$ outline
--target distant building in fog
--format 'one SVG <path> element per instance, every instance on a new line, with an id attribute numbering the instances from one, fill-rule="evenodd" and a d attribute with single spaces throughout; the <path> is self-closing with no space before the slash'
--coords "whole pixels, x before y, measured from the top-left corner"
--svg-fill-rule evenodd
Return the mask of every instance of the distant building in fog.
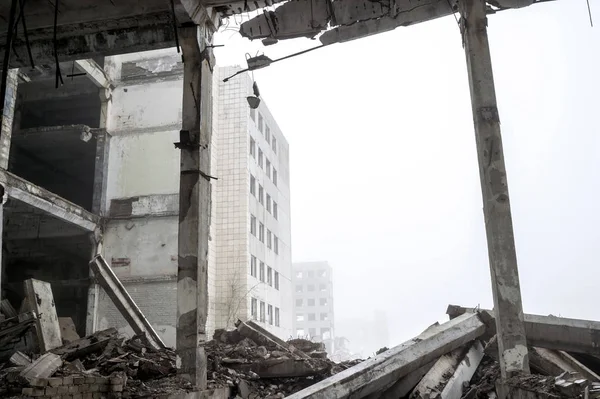
<path id="1" fill-rule="evenodd" d="M 292 282 L 294 293 L 294 307 L 293 330 L 296 337 L 308 338 L 325 343 L 328 353 L 332 354 L 334 350 L 334 339 L 335 335 L 334 318 L 332 268 L 326 261 L 313 262 L 293 263 Z"/>

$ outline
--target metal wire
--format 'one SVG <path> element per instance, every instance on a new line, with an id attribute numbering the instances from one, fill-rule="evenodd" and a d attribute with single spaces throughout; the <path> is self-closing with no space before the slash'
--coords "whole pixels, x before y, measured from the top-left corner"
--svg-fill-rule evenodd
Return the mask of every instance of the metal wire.
<path id="1" fill-rule="evenodd" d="M 4 109 L 5 98 L 7 86 L 8 73 L 10 62 L 11 49 L 13 37 L 15 21 L 17 0 L 12 0 L 9 17 L 8 29 L 7 34 L 5 50 L 3 63 L 0 92 L 0 100 L 1 104 L 0 111 L 0 118 L 2 118 Z"/>
<path id="2" fill-rule="evenodd" d="M 587 5 L 588 11 L 591 27 L 593 27 L 593 22 L 592 15 L 591 11 L 590 2 L 589 0 L 585 0 L 587 1 Z"/>
<path id="3" fill-rule="evenodd" d="M 64 84 L 61 71 L 58 57 L 57 40 L 57 28 L 58 18 L 59 0 L 55 0 L 54 26 L 53 39 L 54 54 L 55 60 L 56 73 L 55 84 L 55 88 L 59 88 L 59 80 L 61 85 Z"/>

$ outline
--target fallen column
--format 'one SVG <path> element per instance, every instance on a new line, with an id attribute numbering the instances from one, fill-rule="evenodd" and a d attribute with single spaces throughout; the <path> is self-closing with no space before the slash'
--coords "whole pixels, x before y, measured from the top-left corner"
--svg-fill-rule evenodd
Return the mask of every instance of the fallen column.
<path id="1" fill-rule="evenodd" d="M 24 282 L 25 292 L 29 308 L 35 312 L 38 316 L 36 327 L 39 346 L 42 353 L 55 348 L 62 346 L 61 332 L 52 291 L 50 284 L 39 280 L 29 279 Z"/>
<path id="2" fill-rule="evenodd" d="M 600 355 L 600 322 L 594 321 L 573 319 L 551 316 L 545 316 L 525 314 L 524 319 L 527 343 L 532 346 L 570 352 L 582 353 Z M 494 312 L 490 310 L 466 308 L 454 305 L 450 305 L 447 310 L 447 313 L 451 318 L 466 313 L 481 313 L 482 319 L 485 320 L 494 318 Z M 494 323 L 488 323 L 488 332 L 486 335 L 492 336 L 495 331 Z"/>
<path id="3" fill-rule="evenodd" d="M 395 399 L 402 398 L 408 395 L 433 366 L 436 362 L 432 362 L 424 366 L 403 377 L 388 389 L 381 394 L 377 393 L 370 395 L 367 399 Z"/>
<path id="4" fill-rule="evenodd" d="M 165 345 L 161 339 L 153 328 L 117 277 L 101 255 L 97 255 L 90 263 L 93 272 L 101 286 L 107 293 L 117 308 L 132 328 L 137 335 L 144 334 L 150 345 L 156 349 L 164 349 Z"/>
<path id="5" fill-rule="evenodd" d="M 417 337 L 370 359 L 309 387 L 290 396 L 290 399 L 312 398 L 310 399 L 347 398 L 351 395 L 353 399 L 362 398 L 391 386 L 394 382 L 445 354 L 481 336 L 485 331 L 485 325 L 476 314 L 466 314 L 423 333 Z"/>

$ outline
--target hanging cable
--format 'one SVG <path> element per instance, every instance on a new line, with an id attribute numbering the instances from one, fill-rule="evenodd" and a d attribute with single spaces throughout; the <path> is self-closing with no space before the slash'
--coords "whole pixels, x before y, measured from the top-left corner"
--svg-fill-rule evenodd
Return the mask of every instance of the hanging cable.
<path id="1" fill-rule="evenodd" d="M 21 19 L 23 30 L 24 37 L 29 58 L 31 66 L 31 68 L 34 68 L 35 66 L 30 43 L 28 33 L 26 22 L 26 18 L 24 8 L 26 0 L 19 0 L 20 7 L 21 11 Z"/>
<path id="2" fill-rule="evenodd" d="M 591 27 L 593 27 L 593 22 L 592 15 L 591 11 L 590 2 L 589 0 L 585 0 L 587 1 L 587 5 L 588 11 Z"/>
<path id="3" fill-rule="evenodd" d="M 55 0 L 54 28 L 53 40 L 54 52 L 56 72 L 55 79 L 55 88 L 59 88 L 59 80 L 61 85 L 64 84 L 61 72 L 60 67 L 58 56 L 57 31 L 58 16 L 59 6 L 59 0 Z"/>
<path id="4" fill-rule="evenodd" d="M 180 46 L 178 37 L 177 20 L 175 10 L 174 0 L 171 0 L 171 7 L 173 23 L 173 27 L 175 36 L 175 40 L 177 51 L 177 53 L 180 53 Z"/>
<path id="5" fill-rule="evenodd" d="M 7 86 L 8 72 L 10 65 L 10 59 L 14 29 L 16 13 L 17 0 L 12 0 L 9 17 L 8 26 L 4 56 L 2 70 L 1 82 L 0 89 L 0 100 L 1 104 L 0 113 L 0 117 L 2 117 L 4 110 L 4 106 Z"/>

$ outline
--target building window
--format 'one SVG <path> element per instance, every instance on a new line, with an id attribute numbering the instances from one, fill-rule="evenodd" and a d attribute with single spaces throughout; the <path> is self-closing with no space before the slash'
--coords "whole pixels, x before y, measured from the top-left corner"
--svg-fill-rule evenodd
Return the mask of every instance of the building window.
<path id="1" fill-rule="evenodd" d="M 273 325 L 273 307 L 272 305 L 268 305 L 267 313 L 268 315 L 268 321 L 270 325 Z"/>
<path id="2" fill-rule="evenodd" d="M 260 304 L 260 321 L 264 323 L 265 321 L 265 302 L 261 301 Z"/>
<path id="3" fill-rule="evenodd" d="M 252 108 L 250 108 L 250 116 L 253 121 L 256 121 L 256 110 Z"/>
<path id="4" fill-rule="evenodd" d="M 261 222 L 259 222 L 259 240 L 264 243 L 265 239 L 265 231 L 264 224 Z"/>
<path id="5" fill-rule="evenodd" d="M 270 213 L 271 213 L 272 207 L 272 202 L 271 198 L 269 194 L 267 194 L 266 197 L 266 210 Z"/>
<path id="6" fill-rule="evenodd" d="M 327 290 L 327 286 L 324 284 L 320 284 L 319 287 L 319 291 L 322 292 L 326 292 Z"/>
<path id="7" fill-rule="evenodd" d="M 316 316 L 315 313 L 309 313 L 308 316 L 308 321 L 314 321 L 316 320 Z"/>
<path id="8" fill-rule="evenodd" d="M 270 128 L 265 123 L 265 138 L 267 142 L 267 143 L 271 144 L 271 135 Z"/>
<path id="9" fill-rule="evenodd" d="M 250 138 L 250 147 L 249 152 L 250 150 L 250 154 L 254 159 L 256 156 L 256 144 L 255 140 L 251 137 Z"/>
<path id="10" fill-rule="evenodd" d="M 323 321 L 327 321 L 328 319 L 328 313 L 321 313 L 320 316 L 320 320 Z"/>
<path id="11" fill-rule="evenodd" d="M 297 329 L 297 337 L 304 337 L 304 329 Z"/>
<path id="12" fill-rule="evenodd" d="M 330 328 L 321 328 L 321 335 L 323 339 L 330 339 L 331 337 L 331 335 Z"/>
<path id="13" fill-rule="evenodd" d="M 255 177 L 251 174 L 250 175 L 250 193 L 253 195 L 257 194 L 256 193 L 256 181 Z"/>
<path id="14" fill-rule="evenodd" d="M 261 261 L 260 263 L 259 274 L 259 278 L 261 282 L 265 282 L 265 266 L 264 262 Z"/>
<path id="15" fill-rule="evenodd" d="M 275 136 L 276 135 L 273 135 L 271 145 L 272 145 L 272 149 L 274 153 L 277 153 L 277 140 Z"/>
<path id="16" fill-rule="evenodd" d="M 270 249 L 272 248 L 272 234 L 270 230 L 267 230 L 267 248 Z"/>
<path id="17" fill-rule="evenodd" d="M 308 271 L 308 278 L 314 278 L 314 271 L 310 270 L 312 271 Z"/>
<path id="18" fill-rule="evenodd" d="M 296 307 L 302 307 L 303 305 L 303 299 L 296 299 L 296 303 L 295 301 Z"/>
<path id="19" fill-rule="evenodd" d="M 318 276 L 322 278 L 327 276 L 327 271 L 325 270 L 319 270 L 318 272 Z"/>
<path id="20" fill-rule="evenodd" d="M 304 320 L 304 315 L 302 314 L 297 314 L 296 317 L 296 321 L 299 322 L 303 322 Z"/>
<path id="21" fill-rule="evenodd" d="M 251 215 L 250 226 L 250 231 L 252 235 L 256 236 L 256 217 L 253 215 Z"/>
<path id="22" fill-rule="evenodd" d="M 255 256 L 251 255 L 250 270 L 250 272 L 251 276 L 256 277 L 257 277 L 257 259 Z"/>
<path id="23" fill-rule="evenodd" d="M 302 271 L 298 271 L 295 273 L 295 277 L 300 279 L 304 276 L 303 275 Z"/>
<path id="24" fill-rule="evenodd" d="M 259 147 L 258 152 L 258 166 L 261 168 L 263 168 L 263 159 L 264 159 L 262 150 Z"/>
<path id="25" fill-rule="evenodd" d="M 275 326 L 278 327 L 280 326 L 280 309 L 277 307 L 275 307 Z"/>
<path id="26" fill-rule="evenodd" d="M 274 288 L 278 290 L 279 290 L 280 287 L 279 282 L 279 274 L 276 270 L 274 273 Z"/>
<path id="27" fill-rule="evenodd" d="M 256 298 L 251 298 L 251 315 L 254 320 L 258 319 L 257 318 L 257 313 L 258 311 L 257 306 L 258 308 L 257 303 L 258 303 Z"/>
<path id="28" fill-rule="evenodd" d="M 307 286 L 307 290 L 308 292 L 312 292 L 315 291 L 315 286 L 311 284 Z"/>
<path id="29" fill-rule="evenodd" d="M 273 215 L 276 220 L 278 219 L 278 205 L 274 200 L 273 202 Z"/>
<path id="30" fill-rule="evenodd" d="M 277 186 L 278 176 L 277 170 L 274 167 L 272 170 L 272 180 L 275 186 Z"/>
<path id="31" fill-rule="evenodd" d="M 307 300 L 308 304 L 308 306 L 315 306 L 315 300 L 316 299 L 312 298 Z"/>
<path id="32" fill-rule="evenodd" d="M 320 306 L 327 306 L 328 302 L 327 298 L 320 298 Z"/>
<path id="33" fill-rule="evenodd" d="M 279 254 L 279 241 L 278 237 L 274 235 L 274 250 L 275 254 Z"/>
<path id="34" fill-rule="evenodd" d="M 271 164 L 269 160 L 265 157 L 266 163 L 266 168 L 265 168 L 267 176 L 270 180 L 271 176 Z"/>
<path id="35" fill-rule="evenodd" d="M 309 328 L 309 334 L 310 338 L 316 337 L 316 329 L 314 328 Z"/>
<path id="36" fill-rule="evenodd" d="M 295 292 L 300 293 L 304 292 L 303 291 L 303 286 L 301 285 L 296 285 L 295 290 Z"/>
<path id="37" fill-rule="evenodd" d="M 263 133 L 263 125 L 264 123 L 262 113 L 261 115 L 259 111 L 258 116 L 258 128 L 261 133 Z"/>
<path id="38" fill-rule="evenodd" d="M 259 184 L 258 196 L 259 202 L 259 203 L 264 205 L 264 190 L 263 186 Z"/>
<path id="39" fill-rule="evenodd" d="M 267 282 L 269 286 L 272 286 L 273 282 L 273 277 L 272 272 L 273 272 L 271 267 L 267 267 Z"/>

